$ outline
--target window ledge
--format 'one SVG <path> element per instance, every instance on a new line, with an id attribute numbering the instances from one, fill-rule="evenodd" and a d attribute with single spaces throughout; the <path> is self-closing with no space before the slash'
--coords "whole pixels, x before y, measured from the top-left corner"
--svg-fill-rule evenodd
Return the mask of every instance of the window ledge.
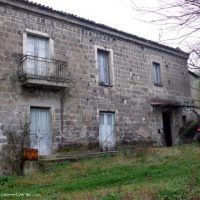
<path id="1" fill-rule="evenodd" d="M 111 84 L 107 85 L 109 84 L 99 83 L 99 86 L 108 87 L 113 87 L 113 85 L 109 85 Z"/>
<path id="2" fill-rule="evenodd" d="M 161 83 L 154 83 L 155 86 L 163 87 L 163 84 Z"/>

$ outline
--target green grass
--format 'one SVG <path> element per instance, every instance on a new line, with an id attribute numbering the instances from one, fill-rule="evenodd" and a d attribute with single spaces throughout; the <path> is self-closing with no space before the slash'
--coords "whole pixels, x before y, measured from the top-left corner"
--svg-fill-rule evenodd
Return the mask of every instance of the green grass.
<path id="1" fill-rule="evenodd" d="M 40 172 L 24 177 L 0 177 L 0 199 L 9 199 L 3 194 L 30 194 L 30 197 L 8 197 L 11 199 L 42 199 L 51 200 L 55 199 L 100 200 L 128 200 L 132 199 L 145 200 L 161 199 L 165 200 L 180 199 L 196 200 L 200 199 L 200 147 L 195 144 L 191 145 L 185 145 L 168 148 L 157 148 L 135 149 L 131 152 L 127 151 L 123 151 L 114 156 L 104 156 L 72 163 L 68 162 L 55 164 L 50 164 L 42 168 Z"/>

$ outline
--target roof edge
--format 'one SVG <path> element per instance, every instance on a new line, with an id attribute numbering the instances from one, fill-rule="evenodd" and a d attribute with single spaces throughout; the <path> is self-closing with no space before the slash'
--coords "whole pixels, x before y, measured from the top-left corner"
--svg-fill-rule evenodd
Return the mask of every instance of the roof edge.
<path id="1" fill-rule="evenodd" d="M 188 73 L 197 78 L 200 78 L 200 75 L 194 72 L 195 71 L 188 70 Z"/>

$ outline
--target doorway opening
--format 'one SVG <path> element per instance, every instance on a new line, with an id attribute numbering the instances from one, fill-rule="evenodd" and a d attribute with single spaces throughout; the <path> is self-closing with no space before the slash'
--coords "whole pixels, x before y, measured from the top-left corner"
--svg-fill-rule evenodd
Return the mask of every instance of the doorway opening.
<path id="1" fill-rule="evenodd" d="M 163 122 L 163 126 L 164 138 L 166 146 L 168 147 L 172 146 L 172 140 L 171 125 L 171 113 L 169 112 L 163 112 L 162 114 Z"/>

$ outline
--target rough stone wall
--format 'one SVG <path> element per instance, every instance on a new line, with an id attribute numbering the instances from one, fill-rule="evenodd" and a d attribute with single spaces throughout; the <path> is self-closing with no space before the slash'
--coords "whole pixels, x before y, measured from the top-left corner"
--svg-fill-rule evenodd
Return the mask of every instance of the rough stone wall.
<path id="1" fill-rule="evenodd" d="M 192 72 L 189 72 L 190 84 L 191 88 L 191 92 L 193 103 L 194 106 L 196 107 L 195 110 L 199 115 L 200 113 L 200 108 L 199 110 L 200 106 L 200 87 L 199 76 Z"/>
<path id="2" fill-rule="evenodd" d="M 154 109 L 150 104 L 150 99 L 158 97 L 164 99 L 177 100 L 184 104 L 191 101 L 191 96 L 188 76 L 186 59 L 182 57 L 134 43 L 123 39 L 114 37 L 111 32 L 108 34 L 99 31 L 99 27 L 93 30 L 80 25 L 70 23 L 66 21 L 47 16 L 0 3 L 0 48 L 0 123 L 5 126 L 11 123 L 18 123 L 20 119 L 25 119 L 30 120 L 30 107 L 46 107 L 50 108 L 51 116 L 51 129 L 52 149 L 56 148 L 60 145 L 78 143 L 86 144 L 91 143 L 98 143 L 99 129 L 99 111 L 111 111 L 115 112 L 115 131 L 117 142 L 125 141 L 152 140 L 162 145 L 162 111 L 158 109 Z M 58 91 L 22 88 L 16 77 L 19 57 L 23 54 L 23 34 L 27 29 L 47 33 L 54 42 L 54 59 L 67 60 L 69 64 L 68 69 L 71 75 L 71 82 L 68 89 Z M 96 67 L 97 61 L 95 56 L 96 46 L 100 46 L 107 49 L 112 49 L 113 53 L 113 68 L 114 82 L 113 87 L 106 87 L 98 85 L 98 71 Z M 173 139 L 175 144 L 178 140 L 178 130 L 181 125 L 181 115 L 187 115 L 188 120 L 192 114 L 183 110 L 172 110 L 173 120 Z M 152 62 L 154 61 L 160 63 L 161 67 L 162 87 L 153 85 L 153 73 Z"/>

